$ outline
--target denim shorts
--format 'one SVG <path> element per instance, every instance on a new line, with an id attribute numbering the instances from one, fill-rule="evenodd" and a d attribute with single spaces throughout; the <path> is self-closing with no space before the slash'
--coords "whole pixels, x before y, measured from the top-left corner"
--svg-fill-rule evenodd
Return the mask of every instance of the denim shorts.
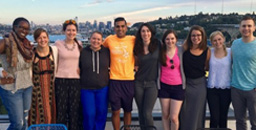
<path id="1" fill-rule="evenodd" d="M 177 100 L 184 100 L 185 96 L 185 92 L 183 88 L 182 89 L 182 84 L 180 85 L 169 85 L 161 82 L 160 84 L 161 88 L 158 93 L 158 97 L 161 98 L 169 98 Z"/>
<path id="2" fill-rule="evenodd" d="M 109 85 L 109 100 L 111 107 L 112 111 L 116 111 L 120 109 L 121 107 L 126 112 L 131 112 L 132 110 L 132 105 L 134 94 L 134 81 L 132 80 L 127 81 L 121 80 L 110 80 Z"/>

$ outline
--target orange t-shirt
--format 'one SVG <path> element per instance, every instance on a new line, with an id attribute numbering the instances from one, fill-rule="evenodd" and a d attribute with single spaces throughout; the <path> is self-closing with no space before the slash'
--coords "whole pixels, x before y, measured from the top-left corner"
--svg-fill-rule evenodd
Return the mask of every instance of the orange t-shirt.
<path id="1" fill-rule="evenodd" d="M 110 49 L 110 57 L 111 61 L 110 66 L 110 79 L 119 80 L 134 80 L 134 65 L 135 61 L 134 59 L 133 50 L 135 42 L 135 37 L 133 36 L 126 36 L 123 38 L 119 38 L 115 35 L 111 35 L 107 37 L 103 43 L 104 46 Z"/>

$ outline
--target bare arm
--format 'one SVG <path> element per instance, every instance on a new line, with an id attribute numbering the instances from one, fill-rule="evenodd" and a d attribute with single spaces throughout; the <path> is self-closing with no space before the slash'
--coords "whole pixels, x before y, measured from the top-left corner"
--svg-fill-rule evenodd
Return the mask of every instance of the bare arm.
<path id="1" fill-rule="evenodd" d="M 209 69 L 209 62 L 211 54 L 210 48 L 208 48 L 206 61 L 205 66 L 205 70 L 208 71 Z"/>

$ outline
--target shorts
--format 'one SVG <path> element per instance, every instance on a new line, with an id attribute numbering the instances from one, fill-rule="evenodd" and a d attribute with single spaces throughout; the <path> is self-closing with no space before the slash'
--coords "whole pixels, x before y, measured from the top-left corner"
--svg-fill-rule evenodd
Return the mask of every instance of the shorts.
<path id="1" fill-rule="evenodd" d="M 109 85 L 109 100 L 111 107 L 112 111 L 116 111 L 120 109 L 121 107 L 126 112 L 131 112 L 132 110 L 132 105 L 134 94 L 134 82 L 133 80 L 127 81 L 129 80 L 110 80 Z"/>
<path id="2" fill-rule="evenodd" d="M 182 87 L 182 83 L 181 85 L 169 85 L 161 82 L 160 85 L 161 87 L 158 93 L 158 97 L 161 98 L 169 98 L 177 100 L 184 100 L 185 96 L 185 91 Z"/>

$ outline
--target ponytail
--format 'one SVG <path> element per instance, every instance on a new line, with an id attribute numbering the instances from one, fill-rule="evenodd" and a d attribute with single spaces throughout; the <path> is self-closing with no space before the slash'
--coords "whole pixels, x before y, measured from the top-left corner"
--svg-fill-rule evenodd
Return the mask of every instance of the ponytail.
<path id="1" fill-rule="evenodd" d="M 78 38 L 74 38 L 74 40 L 78 46 L 79 51 L 81 51 L 83 47 L 80 45 L 77 39 Z"/>

